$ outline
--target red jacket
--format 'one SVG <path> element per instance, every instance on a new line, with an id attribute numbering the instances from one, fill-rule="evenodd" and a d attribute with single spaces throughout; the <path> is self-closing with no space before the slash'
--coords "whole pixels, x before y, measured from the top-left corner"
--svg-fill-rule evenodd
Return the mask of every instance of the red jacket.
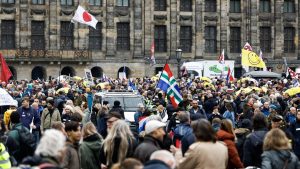
<path id="1" fill-rule="evenodd" d="M 240 159 L 239 156 L 234 140 L 235 139 L 233 134 L 232 134 L 220 129 L 217 133 L 217 138 L 219 141 L 223 141 L 227 146 L 228 150 L 228 164 L 227 169 L 242 168 L 244 168 L 243 164 Z"/>

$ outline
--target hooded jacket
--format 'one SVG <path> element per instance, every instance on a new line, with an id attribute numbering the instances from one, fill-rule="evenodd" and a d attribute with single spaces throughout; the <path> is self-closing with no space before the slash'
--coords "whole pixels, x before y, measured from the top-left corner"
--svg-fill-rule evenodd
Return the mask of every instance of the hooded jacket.
<path id="1" fill-rule="evenodd" d="M 295 154 L 289 150 L 270 150 L 268 151 L 264 151 L 261 157 L 262 157 L 262 164 L 261 169 L 299 169 L 300 167 L 299 161 Z"/>
<path id="2" fill-rule="evenodd" d="M 223 141 L 226 145 L 228 149 L 228 164 L 227 169 L 242 168 L 244 168 L 239 156 L 237 149 L 235 145 L 234 139 L 235 139 L 234 135 L 223 130 L 219 130 L 217 133 L 217 136 L 218 140 Z"/>
<path id="3" fill-rule="evenodd" d="M 79 153 L 81 164 L 81 169 L 97 169 L 101 168 L 100 161 L 100 152 L 102 144 L 102 138 L 98 134 L 94 134 L 92 135 L 87 137 L 83 139 L 83 141 L 79 149 Z"/>
<path id="4" fill-rule="evenodd" d="M 158 150 L 161 150 L 162 145 L 161 141 L 160 141 L 149 135 L 146 135 L 143 142 L 140 144 L 139 144 L 134 153 L 134 158 L 140 159 L 139 160 L 143 163 L 144 163 L 149 160 L 152 153 Z"/>

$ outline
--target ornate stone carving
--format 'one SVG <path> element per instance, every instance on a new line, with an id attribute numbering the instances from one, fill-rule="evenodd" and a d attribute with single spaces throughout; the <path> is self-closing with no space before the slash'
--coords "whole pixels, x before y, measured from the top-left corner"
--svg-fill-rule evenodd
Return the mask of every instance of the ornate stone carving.
<path id="1" fill-rule="evenodd" d="M 89 10 L 89 13 L 93 15 L 94 16 L 98 16 L 99 14 L 102 18 L 103 16 L 103 11 L 95 10 Z"/>
<path id="2" fill-rule="evenodd" d="M 37 14 L 38 15 L 46 15 L 46 10 L 44 9 L 31 9 L 31 15 Z"/>
<path id="3" fill-rule="evenodd" d="M 180 15 L 180 21 L 192 21 L 193 19 L 193 17 L 192 16 Z"/>
<path id="4" fill-rule="evenodd" d="M 167 20 L 167 16 L 165 15 L 154 15 L 154 20 Z"/>
<path id="5" fill-rule="evenodd" d="M 296 20 L 296 16 L 293 14 L 285 14 L 283 20 L 287 22 L 295 22 Z"/>
<path id="6" fill-rule="evenodd" d="M 242 21 L 242 16 L 230 16 L 229 19 L 229 21 Z"/>
<path id="7" fill-rule="evenodd" d="M 1 7 L 1 13 L 9 14 L 16 13 L 16 8 L 3 7 L 2 9 Z"/>
<path id="8" fill-rule="evenodd" d="M 204 16 L 204 21 L 218 21 L 218 16 Z"/>
<path id="9" fill-rule="evenodd" d="M 115 16 L 118 16 L 116 17 L 121 16 L 125 16 L 129 15 L 129 11 L 128 8 L 124 8 L 116 7 L 115 10 Z"/>
<path id="10" fill-rule="evenodd" d="M 73 15 L 74 11 L 73 9 L 64 9 L 62 8 L 60 12 L 61 17 L 63 15 L 68 15 L 66 16 Z"/>

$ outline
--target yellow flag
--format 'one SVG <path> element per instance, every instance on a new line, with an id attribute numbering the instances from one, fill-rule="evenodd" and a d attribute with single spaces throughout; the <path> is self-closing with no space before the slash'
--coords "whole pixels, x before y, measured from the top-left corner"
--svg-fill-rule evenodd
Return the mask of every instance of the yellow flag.
<path id="1" fill-rule="evenodd" d="M 255 53 L 254 52 L 243 49 L 242 50 L 242 65 L 244 66 L 248 66 L 261 68 L 265 68 L 266 66 L 263 60 Z"/>

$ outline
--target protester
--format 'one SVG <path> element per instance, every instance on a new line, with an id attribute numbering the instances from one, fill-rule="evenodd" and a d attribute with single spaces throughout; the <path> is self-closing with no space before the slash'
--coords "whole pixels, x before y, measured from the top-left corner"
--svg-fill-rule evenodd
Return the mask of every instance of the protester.
<path id="1" fill-rule="evenodd" d="M 70 121 L 65 123 L 65 130 L 67 134 L 66 151 L 65 157 L 63 163 L 63 168 L 72 169 L 80 169 L 80 160 L 78 152 L 79 146 L 79 142 L 81 138 L 81 131 L 79 123 L 74 121 Z"/>
<path id="2" fill-rule="evenodd" d="M 237 149 L 235 145 L 235 135 L 233 129 L 233 127 L 231 121 L 227 119 L 223 119 L 221 123 L 220 130 L 216 132 L 217 138 L 218 140 L 223 141 L 226 145 L 228 149 L 228 159 L 229 157 L 227 169 L 242 168 L 244 168 L 239 156 Z"/>
<path id="3" fill-rule="evenodd" d="M 156 151 L 150 156 L 150 160 L 145 163 L 144 169 L 175 169 L 176 167 L 176 162 L 174 156 L 169 151 L 163 150 L 159 150 L 157 151 Z"/>
<path id="4" fill-rule="evenodd" d="M 81 168 L 82 169 L 99 169 L 101 168 L 100 157 L 100 152 L 103 140 L 102 141 L 102 136 L 98 134 L 96 128 L 92 122 L 88 122 L 87 124 L 83 126 L 82 133 L 83 140 L 80 146 L 79 151 L 80 158 L 81 164 L 80 162 Z"/>
<path id="5" fill-rule="evenodd" d="M 192 123 L 192 128 L 197 140 L 197 142 L 191 145 L 185 156 L 181 161 L 179 165 L 179 169 L 199 169 L 203 168 L 218 169 L 226 169 L 228 157 L 228 151 L 225 145 L 219 142 L 217 142 L 217 139 L 214 131 L 211 125 L 207 120 L 201 119 Z"/>
<path id="6" fill-rule="evenodd" d="M 190 116 L 189 112 L 180 111 L 178 115 L 178 119 L 180 122 L 174 129 L 173 143 L 176 147 L 180 147 L 182 138 L 185 136 L 190 134 L 194 132 L 193 131 L 190 125 Z"/>
<path id="7" fill-rule="evenodd" d="M 243 149 L 244 154 L 243 155 L 243 163 L 245 167 L 251 166 L 260 167 L 261 165 L 261 159 L 260 157 L 262 153 L 263 149 L 263 141 L 265 136 L 267 132 L 267 122 L 265 117 L 264 114 L 260 113 L 253 116 L 253 129 L 254 131 L 248 136 L 247 137 L 244 144 Z"/>
<path id="8" fill-rule="evenodd" d="M 115 164 L 111 169 L 143 169 L 143 164 L 139 161 L 133 158 L 128 158 L 123 161 L 123 162 Z"/>
<path id="9" fill-rule="evenodd" d="M 24 159 L 23 164 L 32 166 L 36 166 L 40 168 L 51 169 L 63 169 L 60 167 L 63 161 L 65 153 L 65 143 L 66 137 L 59 131 L 52 129 L 48 129 L 50 130 L 45 131 L 39 143 L 35 152 L 35 156 Z"/>
<path id="10" fill-rule="evenodd" d="M 116 100 L 115 102 L 114 100 L 114 104 L 111 110 L 109 111 L 112 112 L 118 112 L 124 120 L 125 117 L 124 114 L 124 111 L 120 105 L 121 104 L 120 101 Z"/>
<path id="11" fill-rule="evenodd" d="M 262 155 L 262 162 L 261 169 L 297 169 L 300 167 L 299 164 L 300 164 L 298 159 L 296 155 L 291 151 L 291 145 L 288 139 L 283 131 L 277 128 L 275 128 L 268 132 L 264 140 L 263 149 L 264 151 Z"/>
<path id="12" fill-rule="evenodd" d="M 300 159 L 300 110 L 298 110 L 296 114 L 296 122 L 291 125 L 289 129 L 289 130 L 292 135 L 294 139 L 293 148 L 295 154 L 297 155 L 298 159 Z"/>
<path id="13" fill-rule="evenodd" d="M 166 124 L 161 122 L 157 120 L 152 120 L 148 122 L 147 121 L 145 128 L 145 134 L 144 140 L 143 142 L 139 144 L 134 153 L 134 157 L 138 159 L 143 163 L 144 163 L 149 160 L 152 153 L 158 150 L 161 150 L 162 148 L 162 144 L 165 133 L 165 130 L 162 128 L 166 126 Z"/>
<path id="14" fill-rule="evenodd" d="M 120 163 L 125 160 L 126 157 L 132 157 L 137 144 L 137 143 L 134 137 L 127 124 L 124 120 L 117 120 L 109 131 L 107 136 L 103 142 L 103 145 L 100 152 L 100 162 L 105 166 L 109 168 L 114 164 L 119 163 Z"/>
<path id="15" fill-rule="evenodd" d="M 197 120 L 201 118 L 207 119 L 207 114 L 206 116 L 205 110 L 198 105 L 198 102 L 195 98 L 192 102 L 192 107 L 190 111 L 190 118 L 193 122 L 193 120 Z"/>
<path id="16" fill-rule="evenodd" d="M 47 108 L 44 108 L 43 113 L 42 111 L 41 122 L 41 132 L 43 133 L 45 130 L 50 129 L 53 122 L 61 121 L 61 117 L 58 109 L 54 107 L 54 100 L 50 98 L 47 102 Z"/>

